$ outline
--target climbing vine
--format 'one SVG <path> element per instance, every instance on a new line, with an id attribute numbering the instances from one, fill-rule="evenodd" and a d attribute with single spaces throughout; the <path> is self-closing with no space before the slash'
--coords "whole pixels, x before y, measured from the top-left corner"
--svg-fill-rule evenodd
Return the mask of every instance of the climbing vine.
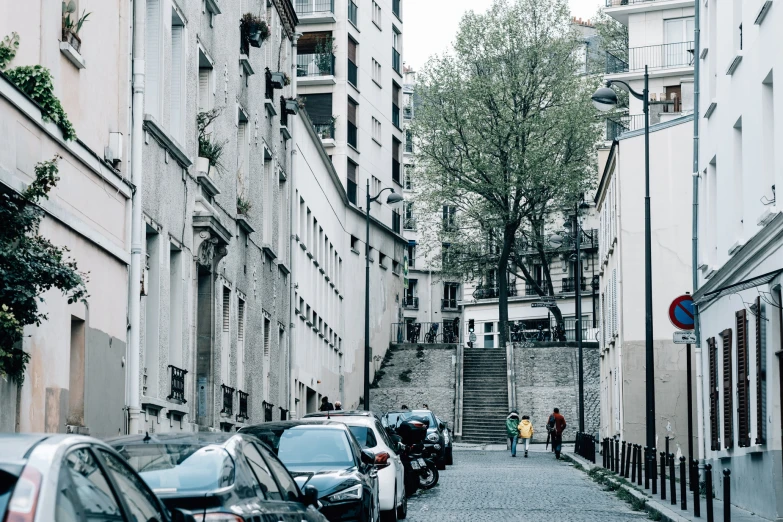
<path id="1" fill-rule="evenodd" d="M 6 71 L 6 76 L 21 90 L 40 106 L 44 120 L 53 122 L 61 129 L 64 139 L 70 141 L 76 139 L 76 133 L 59 100 L 54 94 L 54 90 L 51 72 L 46 68 L 39 65 L 32 66 L 20 66 Z"/>
<path id="2" fill-rule="evenodd" d="M 15 56 L 19 46 L 19 37 L 16 32 L 12 32 L 10 36 L 5 36 L 3 40 L 0 43 L 0 70 L 4 70 L 7 65 Z"/>

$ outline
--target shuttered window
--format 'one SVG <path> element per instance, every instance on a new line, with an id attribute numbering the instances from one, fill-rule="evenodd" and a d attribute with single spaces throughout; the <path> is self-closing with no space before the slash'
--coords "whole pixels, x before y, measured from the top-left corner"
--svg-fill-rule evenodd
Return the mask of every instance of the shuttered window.
<path id="1" fill-rule="evenodd" d="M 743 309 L 736 312 L 737 348 L 737 379 L 738 443 L 739 447 L 750 447 L 750 394 L 749 369 L 747 320 L 747 309 Z"/>
<path id="2" fill-rule="evenodd" d="M 732 371 L 732 329 L 726 329 L 721 333 L 722 341 L 723 393 L 723 447 L 728 449 L 733 447 L 733 386 L 732 382 L 733 378 Z"/>
<path id="3" fill-rule="evenodd" d="M 353 182 L 356 183 L 357 181 L 356 174 L 356 170 L 357 166 L 354 162 L 348 161 L 347 164 L 347 176 L 348 180 Z"/>
<path id="4" fill-rule="evenodd" d="M 265 357 L 269 357 L 270 353 L 270 334 L 271 324 L 270 320 L 265 318 L 264 321 L 264 334 L 263 332 L 264 337 L 263 352 Z"/>
<path id="5" fill-rule="evenodd" d="M 755 322 L 756 356 L 756 435 L 755 444 L 764 444 L 766 440 L 766 331 L 765 307 L 762 305 L 761 298 L 757 296 L 756 303 L 756 318 Z"/>
<path id="6" fill-rule="evenodd" d="M 245 301 L 241 299 L 238 302 L 238 330 L 237 337 L 238 341 L 243 342 L 245 333 L 245 322 L 244 318 L 245 312 Z"/>
<path id="7" fill-rule="evenodd" d="M 716 451 L 720 450 L 718 416 L 719 394 L 717 370 L 717 348 L 716 339 L 713 337 L 707 340 L 709 364 L 709 399 L 710 409 L 709 413 L 711 450 Z"/>
<path id="8" fill-rule="evenodd" d="M 612 318 L 613 325 L 612 329 L 612 333 L 614 336 L 618 335 L 618 310 L 617 287 L 617 280 L 616 269 L 613 269 L 612 284 L 612 297 L 613 301 L 612 308 L 613 313 Z"/>
<path id="9" fill-rule="evenodd" d="M 222 328 L 223 332 L 230 332 L 230 290 L 224 286 L 223 291 L 223 299 L 222 322 L 223 320 Z"/>
<path id="10" fill-rule="evenodd" d="M 184 48 L 185 40 L 184 36 L 185 30 L 184 26 L 180 25 L 173 25 L 171 28 L 172 61 L 170 69 L 171 76 L 170 95 L 170 121 L 171 131 L 175 138 L 183 143 L 184 109 Z"/>
<path id="11" fill-rule="evenodd" d="M 357 105 L 354 101 L 349 99 L 348 102 L 348 107 L 347 118 L 349 123 L 356 125 L 357 123 Z"/>
<path id="12" fill-rule="evenodd" d="M 355 64 L 357 64 L 357 46 L 356 42 L 352 39 L 348 37 L 348 59 Z"/>
<path id="13" fill-rule="evenodd" d="M 145 86 L 145 112 L 155 116 L 159 116 L 160 110 L 161 70 L 161 11 L 160 0 L 147 0 L 146 7 L 145 36 Z"/>
<path id="14" fill-rule="evenodd" d="M 395 106 L 399 106 L 400 104 L 400 94 L 401 90 L 399 85 L 393 82 L 392 101 Z"/>

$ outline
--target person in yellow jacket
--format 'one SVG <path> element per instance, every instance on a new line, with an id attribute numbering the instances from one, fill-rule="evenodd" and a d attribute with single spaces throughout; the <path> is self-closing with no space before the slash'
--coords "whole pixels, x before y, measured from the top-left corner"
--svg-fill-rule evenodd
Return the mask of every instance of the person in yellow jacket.
<path id="1" fill-rule="evenodd" d="M 530 416 L 524 415 L 518 426 L 519 439 L 521 439 L 524 446 L 524 457 L 527 458 L 530 441 L 534 433 L 534 428 L 530 421 Z"/>

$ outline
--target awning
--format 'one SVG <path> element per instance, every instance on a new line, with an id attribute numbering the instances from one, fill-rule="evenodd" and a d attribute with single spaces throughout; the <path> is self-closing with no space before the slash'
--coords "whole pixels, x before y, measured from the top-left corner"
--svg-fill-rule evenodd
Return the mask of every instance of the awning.
<path id="1" fill-rule="evenodd" d="M 761 275 L 736 283 L 722 287 L 710 292 L 706 293 L 702 298 L 697 301 L 699 305 L 728 295 L 767 284 L 783 272 L 783 268 Z"/>

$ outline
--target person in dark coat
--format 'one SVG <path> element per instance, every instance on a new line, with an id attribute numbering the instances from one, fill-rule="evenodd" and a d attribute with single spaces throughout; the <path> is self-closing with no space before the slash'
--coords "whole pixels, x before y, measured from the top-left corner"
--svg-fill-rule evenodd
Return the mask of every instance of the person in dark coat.
<path id="1" fill-rule="evenodd" d="M 319 411 L 334 411 L 335 408 L 334 408 L 333 404 L 329 402 L 328 397 L 324 396 L 321 401 L 321 407 L 320 405 Z"/>
<path id="2" fill-rule="evenodd" d="M 558 408 L 554 408 L 553 412 L 550 416 L 547 425 L 548 430 L 550 431 L 553 450 L 555 453 L 557 459 L 560 459 L 560 455 L 562 450 L 562 435 L 567 425 L 564 416 L 561 415 Z"/>

